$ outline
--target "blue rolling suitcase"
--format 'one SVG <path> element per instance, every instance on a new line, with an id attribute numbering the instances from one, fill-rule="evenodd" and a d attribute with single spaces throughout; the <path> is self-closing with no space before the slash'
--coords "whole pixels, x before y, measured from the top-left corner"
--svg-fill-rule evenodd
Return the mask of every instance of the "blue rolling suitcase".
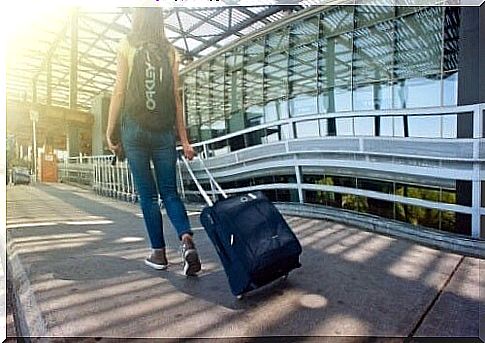
<path id="1" fill-rule="evenodd" d="M 225 198 L 214 203 L 200 185 L 185 158 L 182 158 L 187 168 L 202 195 L 207 203 L 200 216 L 200 220 L 215 248 L 220 258 L 227 276 L 233 294 L 240 298 L 246 293 L 269 283 L 279 278 L 286 277 L 290 271 L 301 266 L 299 259 L 302 249 L 299 241 L 275 206 L 260 192 L 251 193 L 228 197 L 210 173 L 201 160 L 200 160 L 212 183 Z"/>

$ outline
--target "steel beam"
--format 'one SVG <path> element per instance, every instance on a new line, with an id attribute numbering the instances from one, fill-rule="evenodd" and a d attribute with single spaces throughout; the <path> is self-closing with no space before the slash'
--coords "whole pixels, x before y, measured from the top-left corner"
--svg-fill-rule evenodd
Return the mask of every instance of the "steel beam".
<path id="1" fill-rule="evenodd" d="M 47 105 L 50 105 L 51 104 L 52 96 L 52 64 L 50 60 L 47 65 L 46 80 L 46 101 Z"/>
<path id="2" fill-rule="evenodd" d="M 233 26 L 228 30 L 219 36 L 209 40 L 202 46 L 196 48 L 191 51 L 191 55 L 196 55 L 207 48 L 214 45 L 220 41 L 232 35 L 237 34 L 241 30 L 252 25 L 257 22 L 282 10 L 284 10 L 286 6 L 272 6 L 267 9 L 257 14 L 253 17 L 239 23 Z"/>
<path id="3" fill-rule="evenodd" d="M 74 110 L 77 106 L 77 94 L 78 60 L 78 12 L 75 8 L 71 13 L 70 30 L 71 34 L 70 45 L 70 64 L 69 77 L 70 75 L 69 84 L 69 108 Z"/>

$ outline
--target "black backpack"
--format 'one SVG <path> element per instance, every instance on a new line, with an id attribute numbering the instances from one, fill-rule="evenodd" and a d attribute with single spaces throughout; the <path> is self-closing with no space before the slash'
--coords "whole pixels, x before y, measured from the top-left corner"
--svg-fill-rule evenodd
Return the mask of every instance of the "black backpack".
<path id="1" fill-rule="evenodd" d="M 167 51 L 154 44 L 146 43 L 136 49 L 133 60 L 132 70 L 128 82 L 127 91 L 124 106 L 124 112 L 135 119 L 138 124 L 143 128 L 147 130 L 160 132 L 174 128 L 176 111 L 172 67 L 169 54 L 172 51 Z"/>

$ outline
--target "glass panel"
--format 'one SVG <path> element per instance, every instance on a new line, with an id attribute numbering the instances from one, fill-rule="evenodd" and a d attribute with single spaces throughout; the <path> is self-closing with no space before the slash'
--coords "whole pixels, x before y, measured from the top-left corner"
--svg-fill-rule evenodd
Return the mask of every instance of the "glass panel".
<path id="1" fill-rule="evenodd" d="M 266 130 L 256 130 L 256 131 L 245 134 L 246 144 L 247 147 L 258 145 L 262 143 L 262 138 L 264 135 L 264 131 Z"/>
<path id="2" fill-rule="evenodd" d="M 392 22 L 384 22 L 371 27 L 362 28 L 354 32 L 353 80 L 354 86 L 354 110 L 367 110 L 391 108 L 391 102 L 390 81 L 392 78 L 392 70 L 394 54 L 394 26 Z M 362 7 L 357 5 L 356 9 Z"/>
<path id="3" fill-rule="evenodd" d="M 184 80 L 184 96 L 185 104 L 184 108 L 185 112 L 185 117 L 187 121 L 187 126 L 189 138 L 190 142 L 192 143 L 200 141 L 200 136 L 199 132 L 200 124 L 200 117 L 197 110 L 196 75 L 196 70 L 190 72 L 185 75 Z"/>
<path id="4" fill-rule="evenodd" d="M 353 10 L 354 10 L 352 6 L 341 6 L 321 13 L 322 33 L 327 36 L 339 34 L 339 33 L 351 31 L 353 28 Z"/>
<path id="5" fill-rule="evenodd" d="M 369 208 L 367 200 L 367 198 L 363 196 L 354 195 L 350 194 L 343 194 L 342 197 L 342 207 L 346 209 L 367 213 Z"/>
<path id="6" fill-rule="evenodd" d="M 320 135 L 322 137 L 329 136 L 328 125 L 328 120 L 326 119 L 321 119 L 320 121 L 319 119 Z"/>
<path id="7" fill-rule="evenodd" d="M 393 117 L 384 116 L 379 118 L 380 122 L 380 136 L 388 136 L 392 137 L 393 135 Z"/>
<path id="8" fill-rule="evenodd" d="M 202 141 L 212 138 L 211 131 L 211 117 L 212 109 L 211 111 L 212 102 L 211 95 L 210 70 L 210 66 L 208 63 L 204 63 L 197 71 L 197 102 L 198 112 L 200 115 L 200 137 Z"/>
<path id="9" fill-rule="evenodd" d="M 313 114 L 317 112 L 316 89 L 317 77 L 316 68 L 317 70 L 318 32 L 318 17 L 313 17 L 293 24 L 290 31 L 290 43 L 291 45 L 289 59 L 289 85 L 290 107 L 290 116 Z"/>
<path id="10" fill-rule="evenodd" d="M 353 107 L 355 111 L 365 110 L 386 109 L 391 109 L 391 85 L 388 83 L 374 83 L 366 85 L 364 84 L 358 86 L 354 88 L 353 97 Z"/>
<path id="11" fill-rule="evenodd" d="M 442 116 L 442 126 L 443 132 L 442 137 L 445 138 L 457 138 L 457 115 L 446 115 Z"/>
<path id="12" fill-rule="evenodd" d="M 239 135 L 228 139 L 230 150 L 231 151 L 235 151 L 246 148 L 245 147 L 244 135 L 243 137 L 243 135 Z"/>
<path id="13" fill-rule="evenodd" d="M 223 141 L 216 142 L 209 145 L 209 151 L 212 157 L 213 156 L 220 156 L 229 153 L 230 151 L 229 145 L 227 140 L 221 140 Z"/>
<path id="14" fill-rule="evenodd" d="M 404 137 L 404 120 L 403 116 L 395 116 L 394 118 L 393 116 L 394 126 L 394 137 Z"/>
<path id="15" fill-rule="evenodd" d="M 440 218 L 440 214 L 438 210 L 432 209 L 416 206 L 396 203 L 396 219 L 402 221 L 409 223 L 413 225 L 418 225 L 436 229 L 439 229 Z"/>
<path id="16" fill-rule="evenodd" d="M 293 117 L 306 115 L 317 114 L 317 99 L 315 94 L 298 94 L 293 97 L 289 102 L 290 108 L 290 112 Z M 313 85 L 308 84 L 308 89 Z"/>
<path id="17" fill-rule="evenodd" d="M 211 101 L 211 125 L 210 123 L 211 130 L 211 134 L 213 138 L 219 137 L 227 134 L 227 130 L 225 116 L 226 112 L 224 106 L 225 106 L 224 81 L 224 64 L 223 66 L 224 59 L 213 59 L 211 66 L 210 83 L 211 87 L 210 91 Z"/>
<path id="18" fill-rule="evenodd" d="M 254 181 L 255 185 L 270 184 L 274 183 L 274 177 L 272 176 L 265 176 L 263 177 L 258 177 L 254 179 Z"/>
<path id="19" fill-rule="evenodd" d="M 441 214 L 441 230 L 451 232 L 456 232 L 456 212 L 450 211 L 442 211 Z"/>
<path id="20" fill-rule="evenodd" d="M 437 188 L 432 188 L 409 185 L 397 183 L 396 186 L 396 195 L 401 195 L 401 196 L 413 198 L 439 202 L 440 196 L 440 190 Z"/>
<path id="21" fill-rule="evenodd" d="M 456 204 L 457 203 L 456 198 L 456 190 L 448 190 L 442 189 L 441 192 L 441 202 L 446 203 L 452 204 Z"/>
<path id="22" fill-rule="evenodd" d="M 435 76 L 412 78 L 405 80 L 401 80 L 393 85 L 394 93 L 394 108 L 413 108 L 422 107 L 439 106 L 441 102 L 441 76 Z"/>
<path id="23" fill-rule="evenodd" d="M 295 201 L 294 197 L 294 193 L 296 192 L 292 191 L 283 189 L 277 189 L 276 192 L 276 198 L 278 202 L 297 202 L 298 200 L 297 198 Z"/>
<path id="24" fill-rule="evenodd" d="M 354 125 L 355 135 L 358 136 L 375 136 L 375 121 L 374 117 L 355 117 L 354 120 Z"/>
<path id="25" fill-rule="evenodd" d="M 394 15 L 394 7 L 390 6 L 361 5 L 357 5 L 359 6 L 355 6 L 355 23 L 356 27 L 360 27 L 370 25 L 375 23 L 381 21 L 392 18 Z"/>
<path id="26" fill-rule="evenodd" d="M 254 122 L 263 123 L 264 119 L 264 109 L 263 104 L 264 100 L 263 95 L 263 88 L 264 84 L 263 80 L 264 52 L 264 37 L 250 42 L 246 48 L 246 54 L 245 58 L 246 60 L 244 70 L 244 106 L 246 110 L 246 119 L 252 121 L 252 123 L 246 126 L 254 126 Z"/>
<path id="27" fill-rule="evenodd" d="M 436 115 L 434 116 L 408 116 L 409 133 L 409 137 L 441 138 L 441 116 Z"/>
<path id="28" fill-rule="evenodd" d="M 336 118 L 336 132 L 337 136 L 352 136 L 354 135 L 353 128 L 353 118 Z"/>
<path id="29" fill-rule="evenodd" d="M 266 98 L 269 103 L 273 101 L 276 103 L 269 107 L 273 107 L 268 114 L 271 118 L 267 118 L 266 122 L 269 122 L 273 120 L 275 112 L 278 116 L 275 120 L 288 118 L 287 99 L 288 77 L 288 52 L 289 38 L 288 29 L 284 29 L 279 31 L 268 34 L 266 42 L 266 49 L 267 55 L 264 70 L 264 89 Z"/>
<path id="30" fill-rule="evenodd" d="M 359 178 L 357 181 L 358 187 L 360 189 L 362 189 L 374 191 L 383 193 L 392 194 L 394 193 L 393 184 L 394 183 L 388 182 L 375 180 Z"/>
<path id="31" fill-rule="evenodd" d="M 303 179 L 303 183 L 312 184 L 317 184 L 319 180 L 323 179 L 323 176 L 321 175 L 303 174 L 302 179 Z"/>
<path id="32" fill-rule="evenodd" d="M 447 73 L 443 74 L 443 106 L 453 106 L 457 105 L 458 95 L 458 72 Z"/>
<path id="33" fill-rule="evenodd" d="M 316 120 L 312 121 L 307 121 L 299 122 L 295 123 L 296 129 L 296 137 L 298 138 L 313 137 L 318 137 L 319 135 L 319 131 L 318 122 L 319 121 Z"/>
<path id="34" fill-rule="evenodd" d="M 356 178 L 352 177 L 343 176 L 325 175 L 323 182 L 323 184 L 330 185 L 340 186 L 343 187 L 356 188 Z"/>
<path id="35" fill-rule="evenodd" d="M 352 14 L 353 8 L 350 6 L 341 6 L 322 14 L 321 37 L 318 46 L 319 51 L 318 72 L 319 111 L 323 113 L 332 112 L 347 111 L 351 111 L 351 82 L 352 38 L 353 18 Z"/>
<path id="36" fill-rule="evenodd" d="M 445 10 L 444 35 L 444 52 L 443 69 L 446 73 L 446 71 L 452 71 L 458 69 L 459 38 L 460 18 L 460 7 L 447 7 Z"/>
<path id="37" fill-rule="evenodd" d="M 286 116 L 287 110 L 286 105 L 287 105 L 286 101 L 283 99 L 279 100 L 275 100 L 269 101 L 265 104 L 265 123 L 268 123 L 279 120 L 279 118 L 284 118 L 288 116 Z"/>
<path id="38" fill-rule="evenodd" d="M 367 213 L 373 214 L 382 217 L 390 219 L 394 219 L 394 203 L 392 202 L 387 201 L 378 199 L 374 199 L 369 197 L 368 196 L 367 201 L 368 206 Z"/>
<path id="39" fill-rule="evenodd" d="M 226 105 L 228 114 L 226 115 L 228 122 L 228 129 L 229 133 L 233 133 L 245 128 L 244 114 L 242 110 L 243 84 L 242 59 L 242 48 L 237 48 L 233 51 L 226 54 L 226 72 L 225 76 L 226 80 L 225 84 L 227 99 Z"/>
<path id="40" fill-rule="evenodd" d="M 279 126 L 275 126 L 275 127 L 266 128 L 265 133 L 265 134 L 262 138 L 261 136 L 261 140 L 263 144 L 277 142 L 281 140 L 281 134 L 280 130 L 281 130 Z"/>
<path id="41" fill-rule="evenodd" d="M 394 84 L 394 108 L 406 108 L 430 106 L 439 106 L 441 97 L 441 62 L 442 46 L 441 42 L 442 30 L 442 24 L 441 7 L 429 7 L 411 15 L 396 19 L 396 41 L 394 75 L 398 82 Z"/>

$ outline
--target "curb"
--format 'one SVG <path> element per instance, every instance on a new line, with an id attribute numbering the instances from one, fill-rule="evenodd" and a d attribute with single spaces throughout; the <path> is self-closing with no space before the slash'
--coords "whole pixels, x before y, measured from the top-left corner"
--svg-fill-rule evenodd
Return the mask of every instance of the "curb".
<path id="1" fill-rule="evenodd" d="M 18 336 L 24 338 L 28 341 L 34 339 L 39 342 L 47 341 L 48 331 L 47 326 L 40 311 L 25 270 L 21 263 L 19 258 L 12 245 L 12 241 L 7 229 L 7 266 L 9 279 L 12 285 L 14 298 L 18 321 Z"/>
<path id="2" fill-rule="evenodd" d="M 340 209 L 336 210 L 329 208 L 304 204 L 275 203 L 275 206 L 284 214 L 311 218 L 328 220 L 353 226 L 360 229 L 402 239 L 406 239 L 429 247 L 463 255 L 468 257 L 485 258 L 485 240 L 474 239 L 459 235 L 450 233 L 443 233 L 422 227 L 416 227 L 403 223 L 383 219 L 379 217 L 370 215 L 364 215 Z"/>

